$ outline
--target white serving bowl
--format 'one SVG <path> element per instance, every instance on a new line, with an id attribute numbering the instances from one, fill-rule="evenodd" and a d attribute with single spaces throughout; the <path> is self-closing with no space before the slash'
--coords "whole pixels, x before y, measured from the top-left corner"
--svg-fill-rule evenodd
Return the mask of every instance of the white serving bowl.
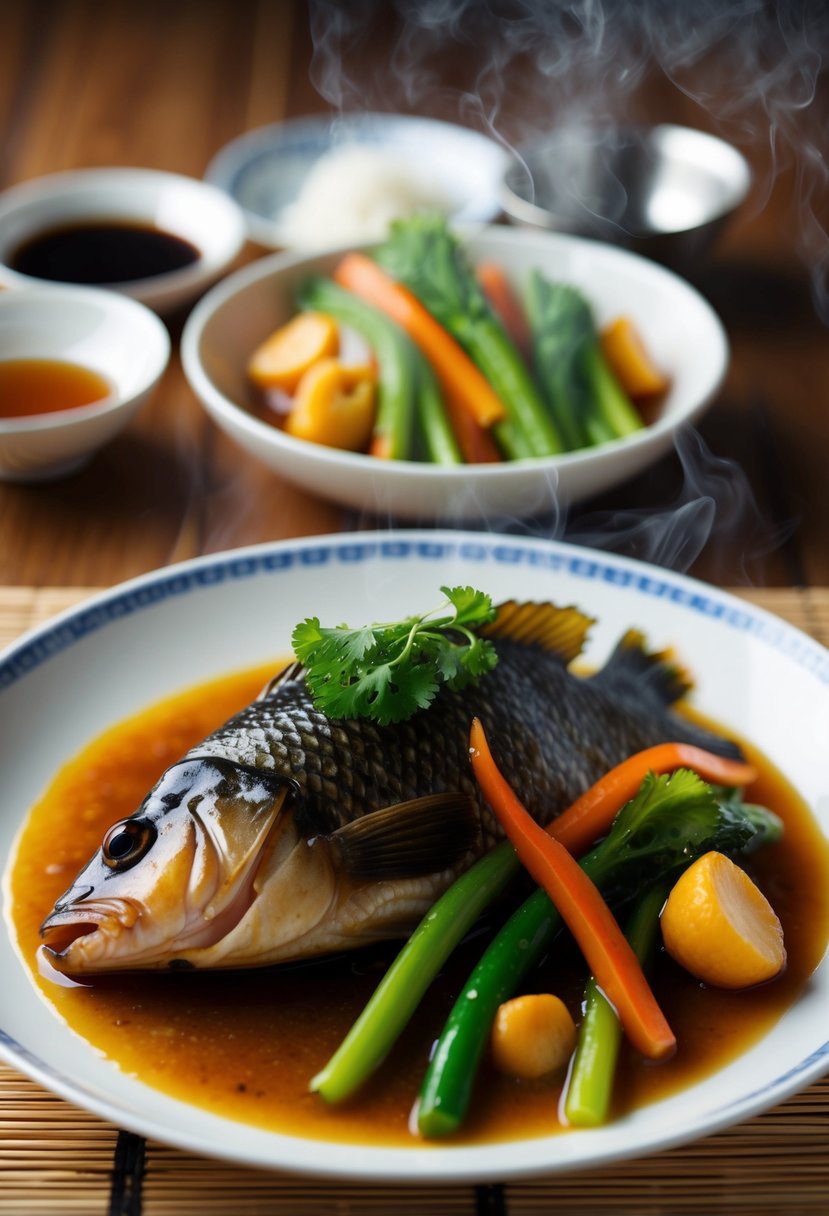
<path id="1" fill-rule="evenodd" d="M 238 137 L 221 150 L 208 165 L 204 178 L 227 192 L 242 207 L 251 239 L 267 247 L 298 247 L 291 224 L 285 221 L 284 209 L 295 202 L 312 170 L 325 155 L 337 149 L 354 148 L 387 154 L 428 196 L 437 194 L 445 201 L 447 213 L 458 223 L 488 222 L 501 212 L 500 183 L 510 161 L 501 147 L 493 140 L 473 130 L 454 124 L 418 116 L 376 113 L 355 113 L 342 115 L 304 117 L 255 129 Z M 313 248 L 335 245 L 321 232 Z M 374 235 L 352 237 L 346 239 L 374 239 Z M 344 216 L 336 215 L 340 227 Z"/>
<path id="2" fill-rule="evenodd" d="M 9 288 L 30 287 L 48 281 L 15 271 L 9 261 L 22 244 L 42 232 L 98 220 L 153 225 L 192 244 L 199 252 L 198 258 L 187 266 L 163 274 L 106 285 L 164 314 L 196 298 L 229 267 L 243 246 L 246 236 L 244 219 L 239 208 L 223 191 L 202 181 L 181 175 L 143 168 L 104 168 L 62 172 L 26 181 L 0 194 L 0 284 Z"/>
<path id="3" fill-rule="evenodd" d="M 47 359 L 76 364 L 100 374 L 113 385 L 112 395 L 98 402 L 68 410 L 19 418 L 0 418 L 0 479 L 11 481 L 36 481 L 58 478 L 82 467 L 98 449 L 111 440 L 146 402 L 168 363 L 170 348 L 168 332 L 157 316 L 143 305 L 109 290 L 53 285 L 0 294 L 0 362 L 15 359 Z"/>
<path id="4" fill-rule="evenodd" d="M 467 245 L 473 259 L 498 261 L 518 285 L 532 268 L 581 287 L 593 305 L 600 326 L 622 313 L 632 318 L 658 365 L 670 376 L 671 384 L 657 421 L 639 432 L 611 443 L 558 456 L 492 464 L 443 467 L 422 463 L 383 460 L 299 441 L 256 417 L 247 406 L 246 361 L 257 344 L 294 313 L 294 291 L 307 276 L 331 271 L 343 251 L 308 257 L 297 254 L 275 254 L 234 274 L 213 289 L 193 311 L 182 336 L 182 359 L 189 383 L 217 425 L 247 451 L 287 479 L 319 495 L 354 508 L 395 517 L 445 522 L 526 518 L 590 497 L 640 472 L 671 447 L 677 429 L 696 420 L 715 395 L 727 368 L 728 348 L 723 327 L 708 303 L 687 283 L 655 263 L 607 245 L 566 236 L 493 226 L 470 232 Z"/>

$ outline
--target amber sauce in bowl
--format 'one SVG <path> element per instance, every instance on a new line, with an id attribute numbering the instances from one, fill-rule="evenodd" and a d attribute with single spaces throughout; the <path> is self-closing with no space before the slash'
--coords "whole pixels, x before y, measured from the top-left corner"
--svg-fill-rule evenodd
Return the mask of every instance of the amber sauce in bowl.
<path id="1" fill-rule="evenodd" d="M 272 667 L 225 678 L 167 700 L 107 731 L 61 769 L 25 824 L 10 882 L 11 913 L 20 949 L 36 985 L 66 1023 L 130 1075 L 185 1102 L 255 1126 L 314 1139 L 391 1146 L 422 1145 L 408 1130 L 409 1115 L 434 1042 L 460 986 L 479 956 L 487 937 L 476 932 L 451 960 L 376 1077 L 353 1102 L 332 1110 L 308 1090 L 308 1081 L 335 1051 L 400 946 L 394 943 L 309 965 L 220 972 L 144 972 L 85 979 L 84 986 L 64 987 L 38 968 L 39 924 L 98 846 L 106 826 L 135 810 L 160 773 L 203 736 L 253 698 L 273 671 Z M 704 988 L 662 954 L 652 981 L 680 1044 L 674 1059 L 655 1067 L 624 1048 L 616 1092 L 616 1114 L 664 1097 L 711 1074 L 757 1041 L 797 999 L 823 954 L 829 934 L 829 850 L 815 819 L 789 783 L 747 743 L 746 752 L 761 774 L 749 797 L 774 809 L 786 821 L 783 841 L 751 858 L 751 870 L 783 922 L 788 953 L 787 972 L 772 984 L 739 993 Z M 453 1143 L 480 1143 L 541 1136 L 563 1130 L 556 1116 L 562 1077 L 529 1083 L 499 1077 L 485 1064 L 477 1086 L 471 1119 Z M 527 982 L 527 991 L 556 991 L 578 1012 L 584 985 L 583 965 L 561 945 Z"/>
<path id="2" fill-rule="evenodd" d="M 107 400 L 113 393 L 114 387 L 109 380 L 96 371 L 67 361 L 55 359 L 24 358 L 0 361 L 0 419 L 24 418 L 71 410 Z"/>

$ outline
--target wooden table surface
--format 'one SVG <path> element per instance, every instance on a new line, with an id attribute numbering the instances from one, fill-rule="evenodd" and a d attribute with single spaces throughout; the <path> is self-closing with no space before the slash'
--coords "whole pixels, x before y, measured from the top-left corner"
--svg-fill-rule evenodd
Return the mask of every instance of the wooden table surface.
<path id="1" fill-rule="evenodd" d="M 829 586 L 829 495 L 826 490 L 829 449 L 829 301 L 827 297 L 827 78 L 820 70 L 827 29 L 814 5 L 788 24 L 738 23 L 729 38 L 712 14 L 708 49 L 690 41 L 689 30 L 650 32 L 659 62 L 645 56 L 642 30 L 624 30 L 614 53 L 610 20 L 600 40 L 594 26 L 571 21 L 520 43 L 520 22 L 494 30 L 490 20 L 425 30 L 434 7 L 373 2 L 294 4 L 270 0 L 5 0 L 0 49 L 0 188 L 54 170 L 107 165 L 140 165 L 200 176 L 221 146 L 252 127 L 336 106 L 422 113 L 479 126 L 483 115 L 510 141 L 548 128 L 552 104 L 580 98 L 583 105 L 648 121 L 676 121 L 729 135 L 750 159 L 755 175 L 751 198 L 732 221 L 710 259 L 694 267 L 693 278 L 723 318 L 733 350 L 730 368 L 716 404 L 681 448 L 642 477 L 570 512 L 565 518 L 530 521 L 528 529 L 630 553 L 731 587 L 814 588 Z M 175 348 L 184 315 L 169 319 L 175 356 L 152 404 L 80 474 L 41 485 L 0 485 L 0 585 L 24 589 L 106 586 L 171 562 L 248 543 L 390 523 L 344 511 L 290 486 L 233 447 L 206 419 L 184 380 Z M 585 54 L 563 79 L 555 76 L 565 30 L 571 51 L 589 41 L 605 47 L 601 69 Z M 403 32 L 392 11 L 423 10 Z M 771 29 L 769 44 L 754 48 L 755 30 Z M 239 263 L 265 252 L 250 245 Z"/>

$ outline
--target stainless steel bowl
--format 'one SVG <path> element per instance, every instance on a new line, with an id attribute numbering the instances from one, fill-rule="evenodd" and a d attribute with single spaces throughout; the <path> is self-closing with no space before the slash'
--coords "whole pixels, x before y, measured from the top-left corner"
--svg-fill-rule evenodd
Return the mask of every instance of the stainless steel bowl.
<path id="1" fill-rule="evenodd" d="M 501 204 L 512 222 L 587 236 L 624 245 L 639 253 L 684 269 L 707 253 L 727 218 L 745 198 L 752 178 L 746 160 L 733 146 L 716 137 L 693 129 L 665 124 L 656 126 L 595 129 L 567 129 L 519 149 L 503 178 Z"/>

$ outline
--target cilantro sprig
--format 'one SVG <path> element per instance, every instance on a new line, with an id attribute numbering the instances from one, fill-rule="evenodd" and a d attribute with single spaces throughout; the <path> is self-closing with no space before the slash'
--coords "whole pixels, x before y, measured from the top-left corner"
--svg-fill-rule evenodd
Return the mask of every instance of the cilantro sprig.
<path id="1" fill-rule="evenodd" d="M 475 630 L 494 619 L 495 611 L 490 596 L 471 587 L 443 587 L 445 601 L 435 609 L 395 622 L 352 628 L 346 625 L 322 628 L 318 617 L 308 618 L 296 626 L 292 636 L 293 651 L 306 668 L 306 680 L 316 707 L 332 718 L 371 718 L 382 725 L 402 721 L 431 703 L 442 684 L 457 691 L 476 681 L 496 665 L 498 657 L 492 642 L 475 634 Z"/>

